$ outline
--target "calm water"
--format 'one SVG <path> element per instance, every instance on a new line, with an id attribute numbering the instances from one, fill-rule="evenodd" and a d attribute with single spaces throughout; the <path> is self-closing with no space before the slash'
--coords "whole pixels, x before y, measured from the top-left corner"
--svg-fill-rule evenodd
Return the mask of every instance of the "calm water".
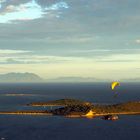
<path id="1" fill-rule="evenodd" d="M 131 140 L 140 140 L 140 116 L 134 116 L 122 115 L 118 121 L 106 121 L 99 118 L 92 119 L 80 118 L 73 119 L 53 116 L 54 117 L 38 116 L 28 116 L 6 115 L 0 115 L 0 140 L 4 139 L 7 140 L 67 140 L 79 140 L 77 139 L 86 140 L 92 139 L 95 140 L 126 140 L 124 139 Z M 121 86 L 116 89 L 118 95 L 116 99 L 114 96 L 114 92 L 110 90 L 110 83 L 85 83 L 87 84 L 81 83 L 83 84 L 0 84 L 0 110 L 25 110 L 48 109 L 43 107 L 39 108 L 40 107 L 27 107 L 26 104 L 31 102 L 40 101 L 46 101 L 65 98 L 71 98 L 84 100 L 89 101 L 95 103 L 118 103 L 131 100 L 140 100 L 140 83 L 122 83 Z M 12 96 L 15 94 L 21 94 L 25 96 Z"/>

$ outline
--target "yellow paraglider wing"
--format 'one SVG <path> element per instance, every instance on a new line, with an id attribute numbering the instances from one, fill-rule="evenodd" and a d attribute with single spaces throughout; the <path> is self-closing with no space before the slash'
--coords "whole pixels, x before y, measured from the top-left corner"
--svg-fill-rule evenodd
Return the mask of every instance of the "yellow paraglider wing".
<path id="1" fill-rule="evenodd" d="M 114 90 L 116 86 L 120 86 L 120 83 L 118 82 L 112 82 L 111 87 L 112 90 Z"/>

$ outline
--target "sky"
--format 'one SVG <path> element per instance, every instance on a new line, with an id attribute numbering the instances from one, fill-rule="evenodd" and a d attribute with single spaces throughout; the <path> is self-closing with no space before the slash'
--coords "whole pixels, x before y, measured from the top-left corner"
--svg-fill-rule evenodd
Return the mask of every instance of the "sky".
<path id="1" fill-rule="evenodd" d="M 70 77 L 93 78 L 102 80 L 107 79 L 105 80 L 140 79 L 140 13 L 140 0 L 0 0 L 0 73 L 19 72 L 30 72 L 35 73 L 46 79 L 55 79 L 61 77 Z"/>

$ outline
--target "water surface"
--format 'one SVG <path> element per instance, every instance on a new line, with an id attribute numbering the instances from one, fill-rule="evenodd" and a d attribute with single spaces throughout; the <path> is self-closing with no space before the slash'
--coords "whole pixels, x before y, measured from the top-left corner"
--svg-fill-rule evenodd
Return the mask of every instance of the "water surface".
<path id="1" fill-rule="evenodd" d="M 99 118 L 92 119 L 80 118 L 67 118 L 54 116 L 52 117 L 40 116 L 0 115 L 0 139 L 11 140 L 67 140 L 78 140 L 76 139 L 87 140 L 91 139 L 98 140 L 119 140 L 130 140 L 134 139 L 136 140 L 140 138 L 140 116 L 122 115 L 118 121 L 106 121 Z M 70 83 L 65 84 L 61 83 L 62 84 L 43 84 L 0 84 L 0 110 L 17 110 L 48 109 L 43 107 L 28 107 L 25 105 L 31 102 L 42 101 L 57 100 L 55 99 L 70 98 L 84 100 L 89 101 L 95 103 L 110 103 L 110 104 L 123 102 L 133 100 L 133 101 L 140 100 L 140 83 L 122 83 L 121 86 L 116 89 L 118 95 L 115 99 L 114 92 L 110 90 L 110 83 L 94 83 L 68 84 Z"/>

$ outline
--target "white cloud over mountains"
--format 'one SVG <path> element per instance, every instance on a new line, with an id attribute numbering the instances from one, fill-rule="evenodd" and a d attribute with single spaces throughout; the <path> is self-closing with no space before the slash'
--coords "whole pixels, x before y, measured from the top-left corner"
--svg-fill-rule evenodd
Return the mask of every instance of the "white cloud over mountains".
<path id="1" fill-rule="evenodd" d="M 16 72 L 25 72 L 27 71 L 36 73 L 44 77 L 49 78 L 55 78 L 65 76 L 81 76 L 90 77 L 101 78 L 114 79 L 118 78 L 119 79 L 123 77 L 124 78 L 131 78 L 135 77 L 140 74 L 139 69 L 136 69 L 140 66 L 139 61 L 140 63 L 140 54 L 132 54 L 130 51 L 129 54 L 110 54 L 109 52 L 113 50 L 93 50 L 94 53 L 108 52 L 107 56 L 104 55 L 99 57 L 93 57 L 95 56 L 88 57 L 80 56 L 82 57 L 76 56 L 59 56 L 43 54 L 38 54 L 37 52 L 22 50 L 5 50 L 0 49 L 0 65 L 4 68 L 0 69 L 0 73 L 4 73 L 13 71 Z M 85 50 L 85 54 L 89 51 Z M 135 50 L 138 51 L 140 50 Z"/>
<path id="2" fill-rule="evenodd" d="M 7 72 L 14 71 L 21 72 L 19 71 L 26 72 L 24 71 L 34 72 L 41 75 L 53 77 L 64 76 L 82 76 L 84 75 L 90 77 L 110 77 L 114 76 L 119 77 L 130 76 L 135 77 L 140 74 L 140 72 L 135 68 L 140 67 L 140 55 L 139 43 L 140 45 L 139 37 L 140 27 L 139 29 L 140 21 L 140 0 L 115 0 L 117 1 L 109 0 L 0 0 L 0 65 L 5 69 L 0 69 L 0 72 L 4 72 L 7 67 Z"/>

